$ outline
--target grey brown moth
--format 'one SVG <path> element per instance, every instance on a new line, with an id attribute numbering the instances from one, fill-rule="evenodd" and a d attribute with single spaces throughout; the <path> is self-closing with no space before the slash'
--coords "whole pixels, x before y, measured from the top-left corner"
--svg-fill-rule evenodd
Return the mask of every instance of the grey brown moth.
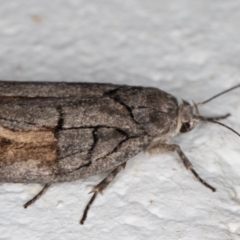
<path id="1" fill-rule="evenodd" d="M 169 139 L 180 132 L 183 133 L 192 130 L 196 124 L 201 121 L 216 123 L 226 127 L 239 135 L 236 131 L 217 121 L 226 117 L 230 114 L 216 118 L 210 117 L 206 118 L 199 115 L 198 107 L 220 95 L 240 86 L 240 84 L 203 102 L 192 106 L 184 100 L 179 106 L 176 97 L 156 88 L 94 83 L 58 83 L 22 82 L 0 82 L 0 182 L 25 183 L 39 183 L 44 185 L 43 189 L 32 199 L 25 204 L 25 208 L 36 201 L 49 187 L 53 183 L 71 181 L 109 171 L 108 175 L 98 184 L 92 190 L 93 195 L 85 209 L 80 223 L 83 224 L 87 216 L 87 212 L 99 192 L 103 191 L 114 178 L 125 166 L 127 161 L 140 152 L 144 150 L 150 153 L 160 153 L 168 151 L 177 152 L 185 167 L 190 170 L 201 183 L 213 191 L 216 190 L 203 180 L 192 167 L 193 166 L 177 144 L 169 144 Z"/>

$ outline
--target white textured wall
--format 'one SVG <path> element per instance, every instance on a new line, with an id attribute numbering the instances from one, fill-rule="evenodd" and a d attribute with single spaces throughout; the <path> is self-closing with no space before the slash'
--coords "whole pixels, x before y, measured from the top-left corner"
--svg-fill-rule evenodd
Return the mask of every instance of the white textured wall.
<path id="1" fill-rule="evenodd" d="M 181 99 L 201 101 L 219 92 L 240 82 L 240 2 L 236 0 L 201 1 L 183 0 L 174 1 L 116 0 L 86 1 L 78 0 L 20 0 L 1 0 L 0 5 L 0 79 L 7 80 L 79 81 L 104 82 L 158 87 Z M 217 192 L 213 193 L 203 186 L 188 172 L 175 154 L 166 154 L 155 156 L 148 156 L 141 154 L 129 162 L 126 168 L 109 187 L 103 196 L 98 197 L 84 226 L 78 224 L 83 209 L 89 198 L 87 186 L 96 184 L 104 175 L 69 183 L 56 184 L 34 205 L 25 210 L 21 206 L 39 191 L 40 185 L 0 184 L 0 239 L 32 239 L 60 239 L 122 239 L 141 240 L 145 239 L 184 240 L 216 239 L 221 240 L 240 239 L 240 138 L 223 128 L 209 124 L 201 124 L 193 131 L 175 138 L 174 142 L 178 143 L 203 178 L 217 188 Z M 231 117 L 224 122 L 240 132 L 240 89 L 209 103 L 203 110 L 204 115 L 232 113 Z"/>

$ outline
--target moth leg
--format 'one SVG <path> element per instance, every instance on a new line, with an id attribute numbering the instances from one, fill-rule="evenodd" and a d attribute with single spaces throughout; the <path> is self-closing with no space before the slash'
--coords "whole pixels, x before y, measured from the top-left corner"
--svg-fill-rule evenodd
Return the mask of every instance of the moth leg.
<path id="1" fill-rule="evenodd" d="M 229 114 L 222 115 L 224 116 L 214 117 L 204 117 L 204 119 L 206 119 L 208 121 L 217 121 L 225 119 L 231 115 L 232 114 L 227 113 Z"/>
<path id="2" fill-rule="evenodd" d="M 79 223 L 83 225 L 85 220 L 86 220 L 88 211 L 89 211 L 90 207 L 94 201 L 98 194 L 99 193 L 101 193 L 102 195 L 103 189 L 104 191 L 109 184 L 115 177 L 119 172 L 125 168 L 126 164 L 126 162 L 124 162 L 124 163 L 120 165 L 111 172 L 109 173 L 107 177 L 103 179 L 100 183 L 93 187 L 92 191 L 89 193 L 93 193 L 93 195 L 90 200 L 86 206 L 84 210 L 83 215 Z"/>
<path id="3" fill-rule="evenodd" d="M 38 200 L 47 190 L 50 186 L 50 184 L 45 184 L 45 185 L 39 193 L 30 200 L 23 205 L 24 208 L 26 208 L 36 202 L 36 200 Z"/>
<path id="4" fill-rule="evenodd" d="M 155 144 L 151 146 L 151 144 L 147 149 L 147 151 L 150 153 L 157 153 L 169 151 L 177 153 L 181 159 L 186 169 L 190 170 L 197 179 L 205 186 L 210 189 L 214 192 L 216 191 L 216 189 L 203 180 L 193 168 L 192 164 L 191 163 L 178 145 L 174 144 L 165 144 L 159 143 L 161 144 Z"/>

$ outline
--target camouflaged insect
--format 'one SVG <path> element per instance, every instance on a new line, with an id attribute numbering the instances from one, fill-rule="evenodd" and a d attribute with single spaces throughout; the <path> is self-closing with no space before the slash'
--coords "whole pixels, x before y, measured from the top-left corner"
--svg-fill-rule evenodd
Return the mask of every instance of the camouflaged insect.
<path id="1" fill-rule="evenodd" d="M 83 224 L 87 216 L 87 212 L 99 192 L 102 192 L 118 173 L 124 168 L 127 161 L 140 152 L 144 150 L 150 153 L 160 153 L 168 151 L 172 151 L 178 154 L 186 168 L 192 171 L 196 178 L 207 187 L 214 191 L 216 190 L 200 178 L 178 145 L 168 143 L 169 139 L 180 132 L 191 131 L 199 120 L 222 124 L 216 121 L 229 115 L 217 118 L 204 118 L 199 115 L 198 107 L 216 97 L 216 96 L 202 103 L 191 105 L 184 101 L 179 106 L 176 97 L 156 88 L 94 83 L 51 83 L 29 82 L 0 82 L 0 182 L 25 183 L 37 183 L 44 184 L 43 189 L 32 199 L 24 205 L 25 208 L 37 200 L 48 188 L 53 183 L 71 181 L 109 171 L 110 172 L 105 179 L 93 188 L 93 195 L 85 209 L 80 223 Z M 239 85 L 228 90 L 223 93 L 239 87 Z"/>

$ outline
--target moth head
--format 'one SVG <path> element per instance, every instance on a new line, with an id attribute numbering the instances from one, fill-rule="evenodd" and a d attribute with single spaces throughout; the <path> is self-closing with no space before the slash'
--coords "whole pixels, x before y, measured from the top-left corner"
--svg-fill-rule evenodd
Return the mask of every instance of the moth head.
<path id="1" fill-rule="evenodd" d="M 226 118 L 231 115 L 230 114 L 226 114 L 222 116 L 218 117 L 204 117 L 199 114 L 199 112 L 198 107 L 199 107 L 207 103 L 212 100 L 221 95 L 237 88 L 240 87 L 240 83 L 239 85 L 233 87 L 218 94 L 208 99 L 203 102 L 191 105 L 191 104 L 183 100 L 182 104 L 179 106 L 178 113 L 178 126 L 179 132 L 184 133 L 190 131 L 195 127 L 198 122 L 209 122 L 217 124 L 222 126 L 230 130 L 239 136 L 240 136 L 240 134 L 233 129 L 226 125 L 218 121 Z"/>
<path id="2" fill-rule="evenodd" d="M 179 107 L 179 112 L 178 114 L 179 118 L 180 132 L 183 133 L 190 131 L 194 128 L 197 122 L 195 118 L 195 115 L 198 115 L 198 110 L 196 105 L 192 106 L 191 105 L 191 104 L 186 101 L 183 100 L 183 102 Z"/>

